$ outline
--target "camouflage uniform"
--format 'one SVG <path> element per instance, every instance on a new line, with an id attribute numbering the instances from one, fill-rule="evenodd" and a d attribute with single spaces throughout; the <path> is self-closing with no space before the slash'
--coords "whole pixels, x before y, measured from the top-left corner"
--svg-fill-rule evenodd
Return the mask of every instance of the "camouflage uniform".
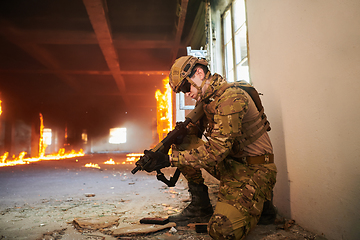
<path id="1" fill-rule="evenodd" d="M 209 138 L 208 141 L 204 141 L 191 134 L 186 137 L 181 145 L 173 146 L 172 159 L 172 166 L 179 168 L 187 180 L 200 184 L 204 182 L 200 168 L 203 168 L 220 181 L 220 187 L 217 202 L 214 213 L 209 222 L 208 229 L 210 236 L 216 239 L 243 239 L 257 223 L 260 217 L 265 200 L 271 200 L 272 190 L 276 181 L 276 167 L 274 163 L 264 164 L 246 164 L 239 159 L 244 156 L 256 156 L 266 154 L 272 154 L 272 148 L 269 137 L 266 132 L 261 135 L 262 141 L 258 140 L 242 149 L 238 149 L 238 141 L 245 129 L 241 128 L 245 125 L 243 120 L 246 119 L 250 108 L 254 108 L 254 103 L 250 96 L 236 84 L 232 84 L 228 87 L 222 88 L 226 81 L 220 75 L 216 74 L 210 78 L 210 85 L 207 89 L 202 100 L 207 99 L 204 103 L 204 110 L 206 117 L 203 122 L 206 126 L 206 134 Z"/>

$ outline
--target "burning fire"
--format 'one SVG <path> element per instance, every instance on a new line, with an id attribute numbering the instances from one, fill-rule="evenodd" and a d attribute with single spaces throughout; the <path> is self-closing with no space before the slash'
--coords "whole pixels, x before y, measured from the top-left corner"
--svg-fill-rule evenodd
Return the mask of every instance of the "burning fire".
<path id="1" fill-rule="evenodd" d="M 84 167 L 94 168 L 96 168 L 100 169 L 100 166 L 98 164 L 88 163 L 84 165 L 86 166 Z"/>
<path id="2" fill-rule="evenodd" d="M 111 158 L 108 160 L 103 163 L 109 165 L 124 164 L 132 164 L 136 161 L 140 159 L 140 157 L 144 155 L 145 154 L 139 153 L 131 153 L 126 155 L 127 157 L 125 161 L 120 162 L 116 162 Z M 100 169 L 101 167 L 97 164 L 92 163 L 88 163 L 84 165 L 86 166 L 84 167 L 92 168 L 96 168 Z"/>
<path id="3" fill-rule="evenodd" d="M 82 149 L 78 152 L 75 152 L 75 149 L 68 153 L 65 153 L 65 149 L 61 148 L 56 154 L 51 154 L 39 157 L 29 158 L 24 158 L 24 156 L 28 153 L 26 152 L 21 152 L 18 157 L 11 160 L 7 160 L 9 153 L 7 152 L 2 156 L 0 156 L 0 167 L 12 166 L 17 165 L 24 164 L 28 164 L 32 162 L 34 162 L 46 160 L 59 160 L 76 157 L 80 157 L 85 155 Z"/>
<path id="4" fill-rule="evenodd" d="M 172 93 L 171 89 L 169 85 L 169 79 L 168 77 L 164 79 L 163 78 L 163 82 L 165 91 L 163 94 L 159 89 L 155 93 L 155 97 L 157 101 L 157 130 L 159 137 L 159 141 L 160 141 L 165 138 L 168 133 L 172 130 L 173 126 L 172 121 L 173 117 L 172 108 Z"/>
<path id="5" fill-rule="evenodd" d="M 115 165 L 115 163 L 111 157 L 110 159 L 104 162 L 104 164 Z"/>
<path id="6" fill-rule="evenodd" d="M 21 152 L 18 157 L 13 157 L 13 159 L 11 160 L 7 160 L 9 153 L 5 151 L 4 155 L 0 156 L 0 167 L 12 166 L 16 165 L 27 164 L 34 162 L 46 160 L 58 160 L 76 157 L 80 157 L 85 155 L 82 149 L 79 150 L 81 151 L 76 152 L 73 149 L 71 152 L 65 153 L 65 149 L 64 148 L 60 148 L 58 152 L 58 153 L 53 154 L 45 155 L 45 150 L 47 146 L 45 142 L 44 141 L 43 132 L 44 128 L 43 121 L 43 117 L 41 113 L 40 114 L 40 131 L 39 148 L 39 152 L 38 157 L 28 158 L 23 158 L 26 156 L 27 152 Z"/>
<path id="7" fill-rule="evenodd" d="M 126 157 L 127 157 L 125 161 L 120 162 L 116 162 L 111 158 L 108 160 L 103 163 L 105 164 L 113 165 L 118 164 L 131 164 L 138 160 L 139 160 L 140 157 L 144 155 L 145 154 L 137 153 L 129 153 L 131 154 L 127 154 Z"/>
<path id="8" fill-rule="evenodd" d="M 125 155 L 127 156 L 126 161 L 127 163 L 131 164 L 139 160 L 141 156 L 145 155 L 142 153 L 132 153 Z M 126 162 L 122 163 L 125 164 L 125 163 Z"/>
<path id="9" fill-rule="evenodd" d="M 40 114 L 40 129 L 39 146 L 39 156 L 41 157 L 45 156 L 45 150 L 47 146 L 45 142 L 44 143 L 43 131 L 44 133 L 43 117 L 41 113 Z"/>

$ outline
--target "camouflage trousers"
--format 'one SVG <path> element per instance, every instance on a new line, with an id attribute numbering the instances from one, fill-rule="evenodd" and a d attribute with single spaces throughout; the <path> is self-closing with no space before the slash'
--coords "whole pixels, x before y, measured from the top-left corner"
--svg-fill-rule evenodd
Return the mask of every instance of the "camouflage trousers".
<path id="1" fill-rule="evenodd" d="M 203 168 L 219 180 L 220 184 L 218 196 L 218 201 L 216 205 L 214 213 L 209 222 L 208 227 L 208 231 L 211 237 L 215 239 L 243 239 L 258 223 L 263 207 L 264 202 L 271 199 L 272 195 L 272 191 L 276 181 L 276 167 L 274 163 L 268 164 L 247 165 L 236 161 L 230 158 L 227 158 L 213 168 Z M 179 168 L 187 180 L 197 183 L 203 183 L 204 180 L 200 169 L 195 169 L 188 166 L 183 166 Z"/>

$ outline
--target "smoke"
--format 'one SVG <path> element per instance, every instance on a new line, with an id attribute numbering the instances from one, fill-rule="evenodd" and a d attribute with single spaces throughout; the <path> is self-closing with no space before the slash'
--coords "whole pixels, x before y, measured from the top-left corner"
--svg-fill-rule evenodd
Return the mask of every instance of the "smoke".
<path id="1" fill-rule="evenodd" d="M 109 143 L 109 139 L 110 135 L 109 136 L 110 128 L 108 133 L 100 137 L 94 138 L 88 143 L 90 144 L 89 151 L 92 153 L 117 152 L 122 152 L 126 153 L 131 152 L 142 153 L 146 149 L 150 149 L 154 142 L 153 130 L 152 121 L 146 122 L 142 122 L 127 122 L 116 127 L 122 128 L 126 128 L 126 143 L 113 144 Z"/>
<path id="2" fill-rule="evenodd" d="M 13 139 L 13 153 L 15 154 L 19 154 L 19 153 L 24 151 L 30 154 L 31 148 L 30 149 L 31 144 L 31 126 L 27 124 L 22 121 L 19 120 L 15 122 L 15 123 Z"/>

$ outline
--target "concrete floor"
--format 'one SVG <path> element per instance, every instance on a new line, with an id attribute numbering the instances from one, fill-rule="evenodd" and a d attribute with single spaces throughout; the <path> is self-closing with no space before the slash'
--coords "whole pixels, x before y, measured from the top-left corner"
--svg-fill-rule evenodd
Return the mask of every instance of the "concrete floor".
<path id="1" fill-rule="evenodd" d="M 107 165 L 103 163 L 111 158 L 118 163 L 125 161 L 126 156 L 122 154 L 96 154 L 67 160 L 35 162 L 31 164 L 0 168 L 0 239 L 60 239 L 64 240 L 77 239 L 160 239 L 211 239 L 207 234 L 196 233 L 194 229 L 187 227 L 177 227 L 146 235 L 117 238 L 111 235 L 112 231 L 121 227 L 139 224 L 140 219 L 146 217 L 165 217 L 178 212 L 187 205 L 183 200 L 189 198 L 186 183 L 182 178 L 174 188 L 168 188 L 162 183 L 156 180 L 155 175 L 144 172 L 139 172 L 134 175 L 129 172 L 134 168 L 134 164 L 125 164 Z M 277 225 L 257 226 L 254 230 L 246 239 L 250 240 L 293 239 L 325 239 L 303 229 L 295 223 L 285 230 L 283 221 Z M 93 219 L 107 216 L 118 216 L 118 225 L 95 231 L 75 228 L 72 220 L 82 218 Z M 207 175 L 206 182 L 209 186 L 212 203 L 216 204 L 217 181 Z M 97 163 L 101 169 L 84 167 L 86 163 Z M 169 169 L 164 171 L 167 176 L 175 170 Z"/>

